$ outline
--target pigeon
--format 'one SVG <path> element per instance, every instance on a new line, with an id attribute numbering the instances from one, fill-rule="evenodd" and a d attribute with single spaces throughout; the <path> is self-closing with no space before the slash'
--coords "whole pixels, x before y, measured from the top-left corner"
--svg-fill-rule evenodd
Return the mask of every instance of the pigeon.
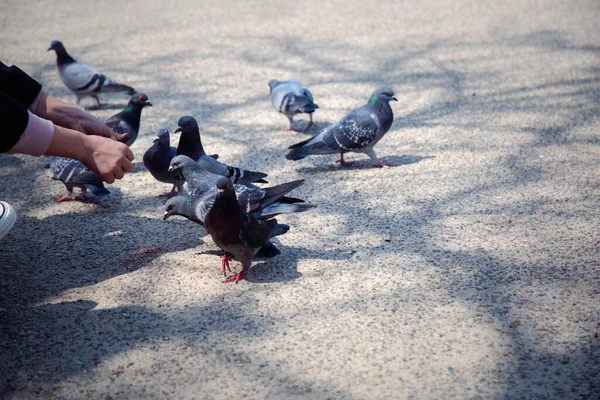
<path id="1" fill-rule="evenodd" d="M 106 93 L 124 92 L 128 95 L 132 95 L 136 92 L 132 87 L 117 83 L 88 65 L 77 61 L 68 54 L 62 42 L 54 39 L 47 51 L 54 50 L 57 56 L 57 65 L 60 77 L 63 82 L 75 95 L 75 102 L 78 106 L 83 97 L 90 96 L 96 100 L 98 109 L 102 107 L 98 96 L 99 92 Z"/>
<path id="2" fill-rule="evenodd" d="M 204 150 L 201 142 L 198 124 L 196 120 L 190 116 L 184 116 L 179 119 L 178 126 L 174 133 L 180 132 L 181 135 L 177 149 L 177 155 L 185 155 L 191 158 L 200 164 L 203 168 L 212 173 L 230 178 L 235 183 L 243 184 L 256 182 L 259 183 L 266 183 L 264 178 L 268 175 L 264 173 L 244 170 L 236 167 L 231 167 L 218 161 L 213 157 L 207 155 Z"/>
<path id="3" fill-rule="evenodd" d="M 90 170 L 78 160 L 62 157 L 50 157 L 50 169 L 53 175 L 53 179 L 62 181 L 69 192 L 65 195 L 56 199 L 59 202 L 76 200 L 87 201 L 86 192 L 89 189 L 95 197 L 99 198 L 110 194 L 110 191 L 104 187 L 102 178 Z M 73 197 L 73 187 L 79 187 L 82 192 L 82 196 Z"/>
<path id="4" fill-rule="evenodd" d="M 181 155 L 173 158 L 169 172 L 188 182 L 188 188 L 183 195 L 170 198 L 165 205 L 164 220 L 173 215 L 183 216 L 203 226 L 208 211 L 216 195 L 216 185 L 221 176 L 213 174 L 203 169 L 189 157 Z M 260 219 L 268 219 L 280 214 L 302 212 L 314 207 L 314 205 L 304 204 L 304 200 L 284 196 L 304 183 L 303 179 L 267 188 L 260 188 L 254 185 L 234 185 L 237 199 L 240 207 L 254 217 Z M 281 252 L 269 241 L 258 251 L 257 256 L 272 257 Z"/>
<path id="5" fill-rule="evenodd" d="M 389 104 L 391 100 L 397 101 L 391 88 L 383 87 L 376 90 L 372 95 L 367 104 L 349 113 L 338 122 L 323 129 L 318 135 L 290 147 L 286 158 L 290 160 L 299 160 L 309 155 L 341 153 L 339 161 L 343 167 L 353 164 L 344 160 L 344 152 L 355 152 L 366 153 L 374 162 L 377 166 L 384 167 L 392 166 L 379 161 L 373 148 L 389 129 L 393 121 L 393 113 Z"/>
<path id="6" fill-rule="evenodd" d="M 318 107 L 313 101 L 313 97 L 309 89 L 300 82 L 296 81 L 288 81 L 282 82 L 275 80 L 270 80 L 268 84 L 270 89 L 270 95 L 272 104 L 277 111 L 283 114 L 288 118 L 290 125 L 286 130 L 292 130 L 293 116 L 299 113 L 308 113 L 310 117 L 310 121 L 304 130 L 308 129 L 313 125 L 312 114 Z"/>
<path id="7" fill-rule="evenodd" d="M 182 196 L 175 196 L 166 203 L 165 219 L 172 215 L 178 215 L 183 216 L 203 226 L 206 213 L 216 194 L 216 184 L 221 176 L 212 173 L 206 170 L 187 156 L 179 155 L 172 159 L 169 172 L 178 179 L 185 180 L 188 184 L 187 189 Z M 303 184 L 305 180 L 297 180 L 270 187 L 262 188 L 251 184 L 247 185 L 234 184 L 234 190 L 240 206 L 244 211 L 259 219 L 268 219 L 280 214 L 302 212 L 314 207 L 313 205 L 303 204 L 304 200 L 286 196 L 290 192 Z M 184 197 L 185 201 L 177 198 Z"/>
<path id="8" fill-rule="evenodd" d="M 107 126 L 115 132 L 121 134 L 127 134 L 128 136 L 124 142 L 127 146 L 131 146 L 137 138 L 139 130 L 142 109 L 147 106 L 152 106 L 147 97 L 144 93 L 135 93 L 130 99 L 126 107 L 120 112 L 112 116 L 105 122 Z"/>
<path id="9" fill-rule="evenodd" d="M 285 234 L 289 229 L 288 225 L 278 223 L 276 219 L 261 220 L 250 215 L 240 208 L 232 182 L 227 177 L 219 177 L 216 187 L 217 192 L 213 202 L 206 216 L 205 225 L 207 231 L 211 236 L 216 245 L 226 252 L 222 258 L 222 269 L 226 278 L 225 282 L 237 282 L 244 277 L 251 265 L 251 261 L 258 251 L 274 237 Z M 243 269 L 236 275 L 227 277 L 226 270 L 231 271 L 229 264 L 229 254 L 234 259 L 240 261 Z"/>
<path id="10" fill-rule="evenodd" d="M 177 152 L 175 147 L 170 146 L 170 135 L 167 129 L 159 129 L 156 138 L 153 142 L 152 146 L 144 153 L 143 162 L 145 166 L 155 179 L 161 182 L 173 184 L 172 190 L 160 196 L 170 198 L 176 193 L 181 195 L 183 191 L 184 180 L 178 179 L 168 172 L 169 166 L 171 161 Z"/>

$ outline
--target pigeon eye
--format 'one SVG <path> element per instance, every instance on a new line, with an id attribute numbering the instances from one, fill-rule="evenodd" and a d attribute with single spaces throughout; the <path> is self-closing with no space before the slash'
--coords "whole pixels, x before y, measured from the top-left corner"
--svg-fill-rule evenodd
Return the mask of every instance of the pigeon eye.
<path id="1" fill-rule="evenodd" d="M 139 95 L 138 100 L 142 100 L 144 99 L 140 96 Z"/>
<path id="2" fill-rule="evenodd" d="M 191 125 L 190 124 L 190 122 L 188 121 L 184 124 L 187 126 Z"/>
<path id="3" fill-rule="evenodd" d="M 387 92 L 383 92 L 383 93 L 385 96 L 389 96 L 391 95 Z"/>

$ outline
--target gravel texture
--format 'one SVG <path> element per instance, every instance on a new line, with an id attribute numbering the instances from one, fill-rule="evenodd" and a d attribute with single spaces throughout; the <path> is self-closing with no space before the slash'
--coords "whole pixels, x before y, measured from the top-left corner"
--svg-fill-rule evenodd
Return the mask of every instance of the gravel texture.
<path id="1" fill-rule="evenodd" d="M 43 159 L 0 154 L 0 199 L 10 202 L 20 215 L 14 228 L 0 243 L 0 398 L 112 399 L 130 398 L 431 399 L 557 399 L 600 398 L 600 4 L 596 1 L 445 2 L 319 1 L 288 2 L 188 1 L 57 1 L 5 0 L 0 3 L 1 57 L 5 63 L 16 64 L 40 81 L 48 92 L 71 102 L 56 70 L 54 54 L 45 52 L 52 39 L 62 40 L 71 55 L 121 82 L 146 92 L 154 106 L 143 111 L 140 136 L 132 148 L 136 157 L 134 173 L 110 187 L 114 194 L 97 204 L 53 202 L 65 189 L 50 178 Z M 280 238 L 281 256 L 257 262 L 240 284 L 223 284 L 214 244 L 197 225 L 182 219 L 163 220 L 160 193 L 168 189 L 145 172 L 141 159 L 158 128 L 175 129 L 178 118 L 187 114 L 198 118 L 205 148 L 231 164 L 268 172 L 272 184 L 305 177 L 307 183 L 294 193 L 319 206 L 310 212 L 279 218 L 293 228 Z M 284 158 L 286 147 L 308 137 L 301 133 L 281 131 L 288 123 L 268 102 L 268 80 L 300 79 L 310 87 L 320 107 L 313 116 L 321 128 L 365 103 L 373 90 L 385 84 L 393 87 L 400 102 L 392 104 L 397 120 L 376 149 L 383 161 L 398 164 L 392 169 L 373 168 L 365 155 L 350 155 L 356 166 L 341 169 L 334 156 L 311 157 L 294 163 Z M 110 107 L 94 113 L 105 119 L 124 106 L 126 98 L 107 97 Z M 298 128 L 308 120 L 299 116 Z"/>

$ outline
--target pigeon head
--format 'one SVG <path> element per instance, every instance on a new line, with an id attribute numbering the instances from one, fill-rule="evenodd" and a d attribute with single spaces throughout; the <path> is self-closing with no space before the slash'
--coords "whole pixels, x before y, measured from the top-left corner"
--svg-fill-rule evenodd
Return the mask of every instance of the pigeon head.
<path id="1" fill-rule="evenodd" d="M 148 98 L 146 94 L 139 92 L 141 93 L 136 93 L 133 95 L 131 97 L 128 105 L 134 106 L 140 108 L 142 108 L 146 106 L 152 106 L 152 105 L 148 100 Z"/>
<path id="2" fill-rule="evenodd" d="M 62 42 L 57 40 L 53 40 L 50 45 L 50 47 L 46 50 L 48 51 L 53 50 L 57 52 L 64 51 L 65 51 L 65 48 Z"/>
<path id="3" fill-rule="evenodd" d="M 176 196 L 171 198 L 167 201 L 165 205 L 165 209 L 163 217 L 163 221 L 173 215 L 181 215 L 183 208 L 184 208 L 186 199 L 182 196 Z"/>
<path id="4" fill-rule="evenodd" d="M 194 160 L 189 157 L 185 155 L 178 155 L 172 159 L 170 165 L 168 169 L 168 173 L 178 179 L 182 180 L 184 179 L 183 175 L 182 170 L 187 167 L 192 167 L 198 164 Z"/>
<path id="5" fill-rule="evenodd" d="M 174 131 L 177 132 L 185 132 L 194 130 L 198 130 L 198 124 L 196 120 L 192 117 L 190 116 L 184 116 L 179 119 L 178 124 L 178 128 Z"/>
<path id="6" fill-rule="evenodd" d="M 57 58 L 57 64 L 60 70 L 64 66 L 75 62 L 75 60 L 67 53 L 63 43 L 57 40 L 53 40 L 47 51 L 53 50 L 56 52 Z"/>
<path id="7" fill-rule="evenodd" d="M 230 195 L 231 193 L 235 193 L 233 187 L 233 185 L 230 179 L 225 177 L 221 177 L 216 181 L 216 186 L 218 190 L 218 195 L 216 196 L 221 197 L 225 195 Z"/>
<path id="8" fill-rule="evenodd" d="M 372 94 L 372 95 L 369 101 L 369 103 L 373 105 L 379 101 L 384 101 L 388 102 L 392 100 L 397 101 L 397 99 L 392 89 L 388 87 L 382 87 L 378 89 Z"/>
<path id="9" fill-rule="evenodd" d="M 157 135 L 153 142 L 157 143 L 161 146 L 168 147 L 170 146 L 170 135 L 168 130 L 166 129 L 159 129 L 157 133 Z"/>
<path id="10" fill-rule="evenodd" d="M 273 79 L 268 82 L 268 83 L 271 93 L 272 91 L 275 87 L 281 83 L 280 81 Z"/>

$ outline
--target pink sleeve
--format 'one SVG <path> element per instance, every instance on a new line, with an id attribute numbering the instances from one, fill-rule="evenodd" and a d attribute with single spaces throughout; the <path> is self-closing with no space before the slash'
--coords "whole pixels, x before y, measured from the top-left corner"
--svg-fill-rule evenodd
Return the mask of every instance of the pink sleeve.
<path id="1" fill-rule="evenodd" d="M 18 141 L 7 153 L 18 153 L 36 156 L 40 156 L 44 154 L 49 146 L 52 140 L 54 132 L 54 126 L 51 121 L 41 118 L 28 111 L 29 119 L 25 130 Z M 37 100 L 33 102 L 35 104 Z"/>
<path id="2" fill-rule="evenodd" d="M 39 102 L 41 96 L 43 92 L 41 89 L 33 102 L 28 108 L 28 110 L 32 113 L 34 113 L 36 109 Z"/>

